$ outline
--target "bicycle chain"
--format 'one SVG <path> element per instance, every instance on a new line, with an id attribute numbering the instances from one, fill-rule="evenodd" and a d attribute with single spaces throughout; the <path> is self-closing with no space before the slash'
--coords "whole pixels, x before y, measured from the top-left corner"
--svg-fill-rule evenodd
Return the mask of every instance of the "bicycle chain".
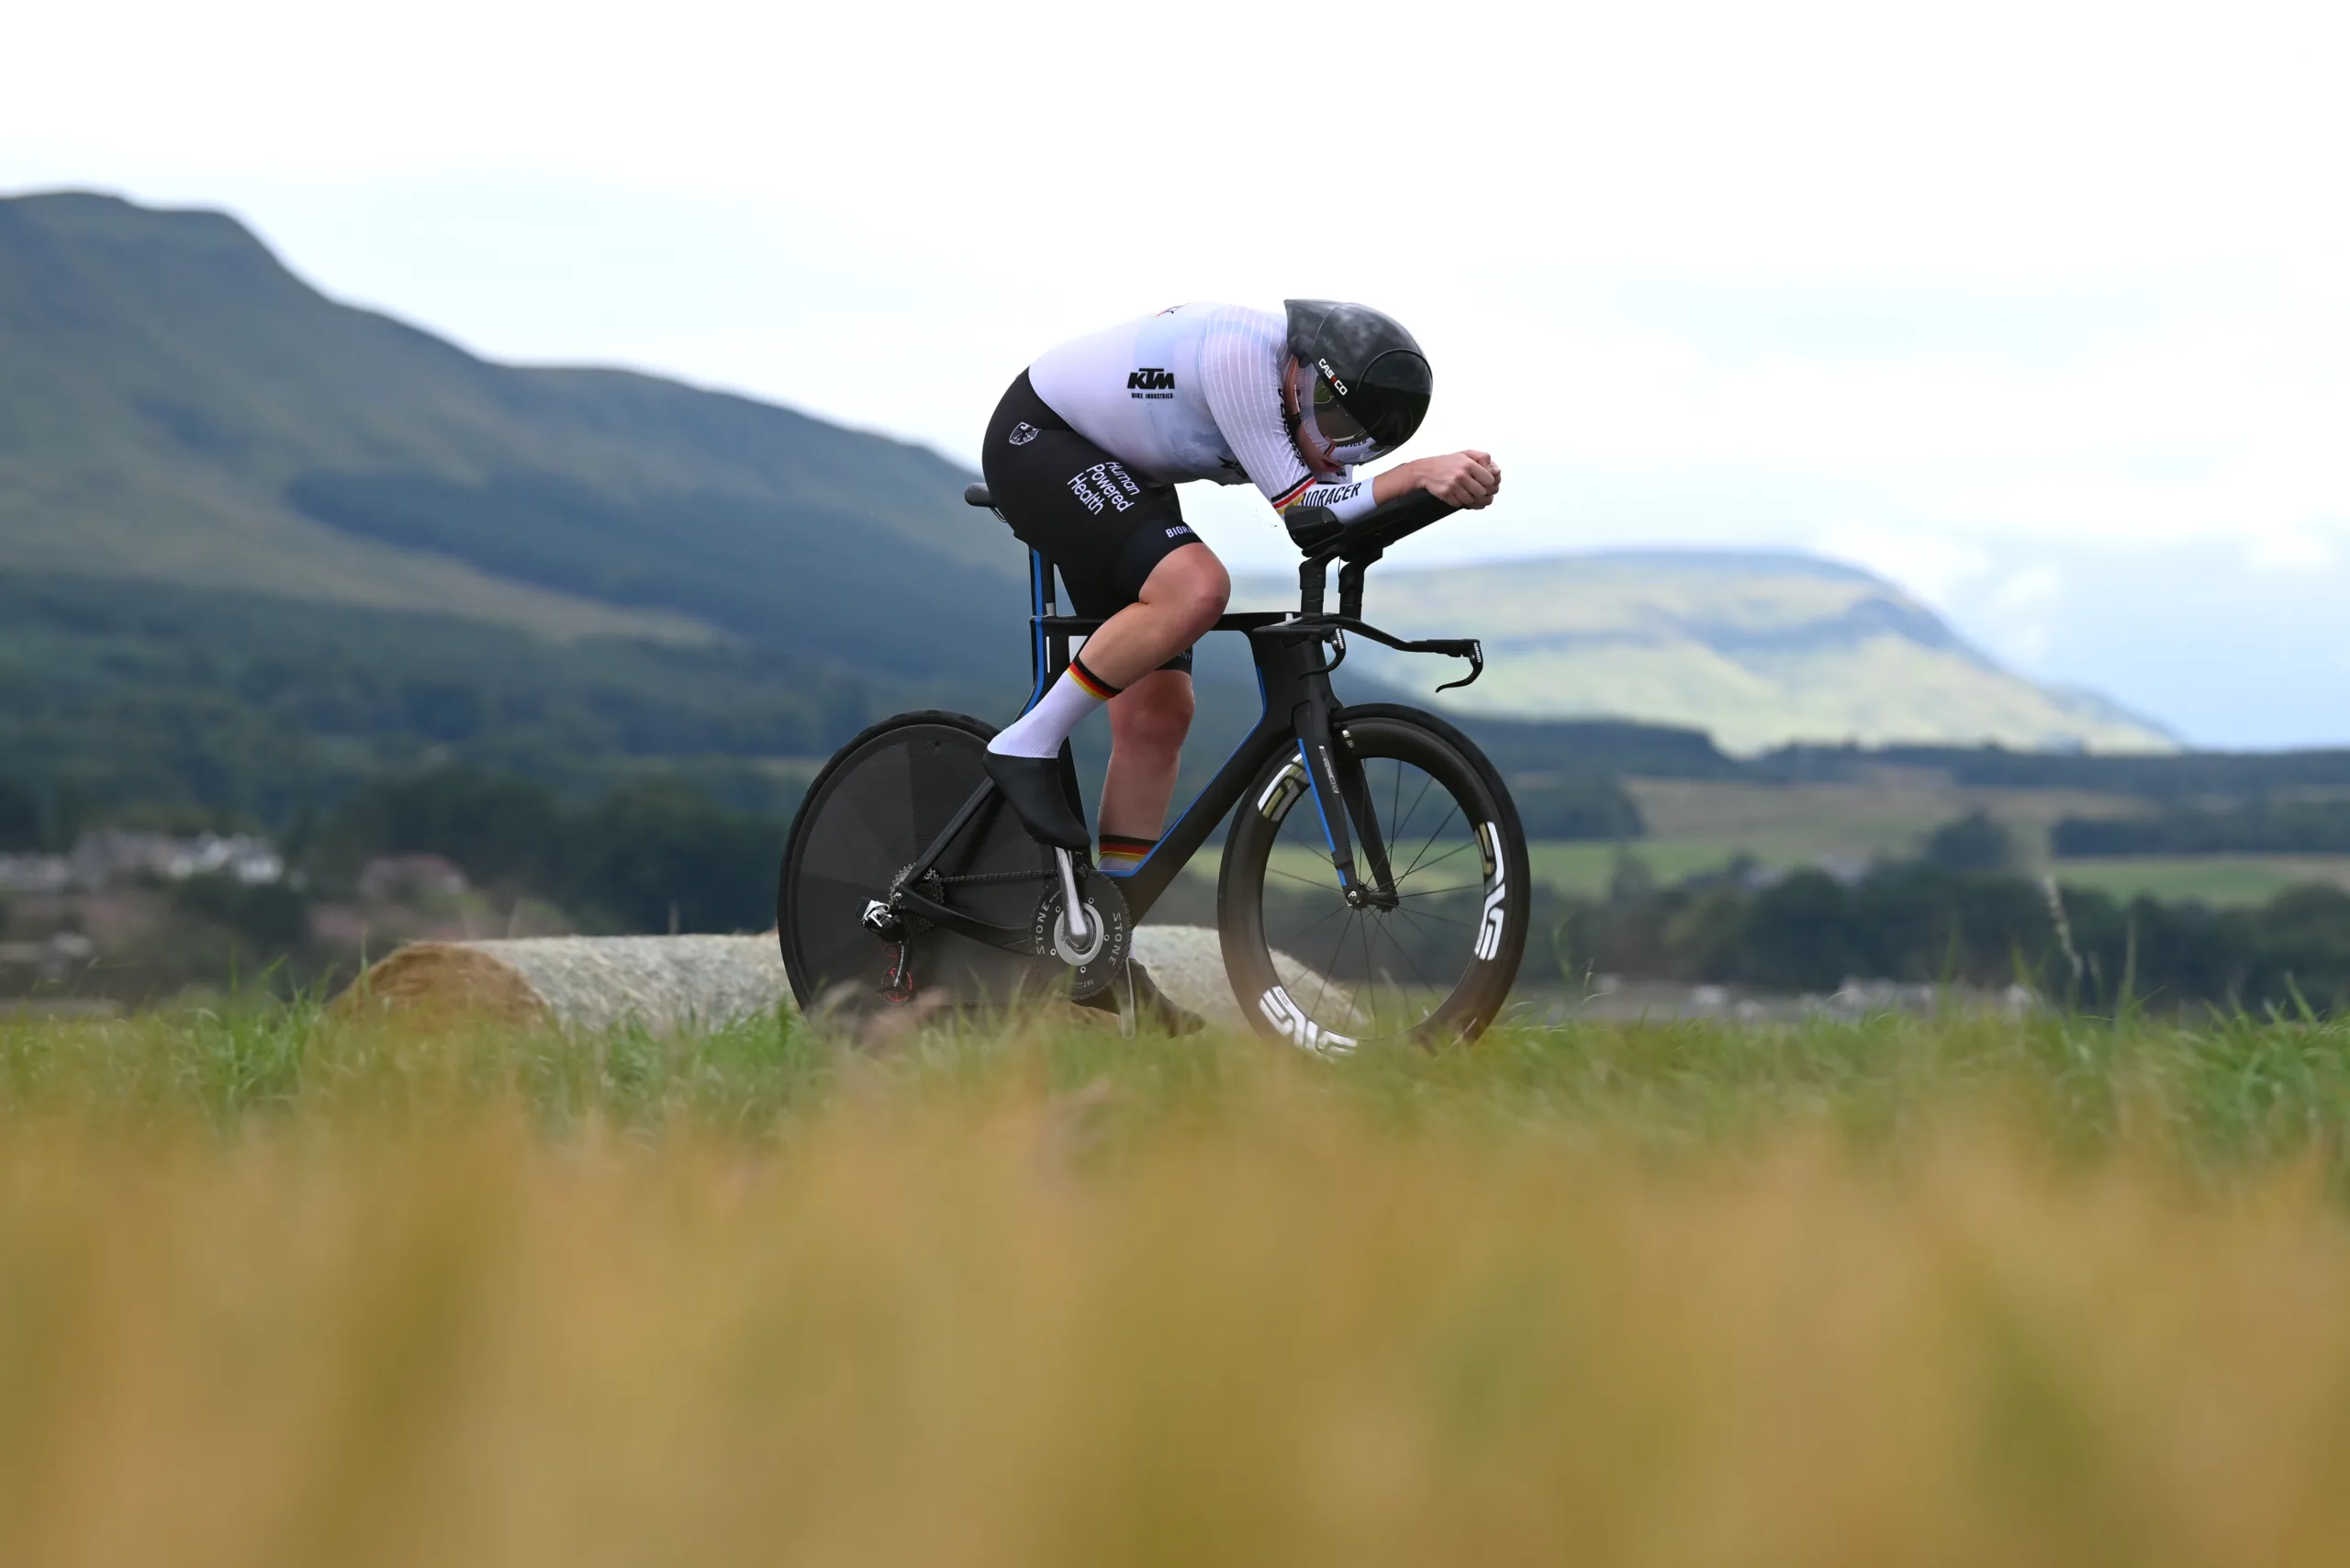
<path id="1" fill-rule="evenodd" d="M 934 873 L 941 886 L 968 885 L 1031 880 L 1052 880 L 1058 874 L 1054 868 L 1037 870 L 969 874 L 948 876 Z"/>

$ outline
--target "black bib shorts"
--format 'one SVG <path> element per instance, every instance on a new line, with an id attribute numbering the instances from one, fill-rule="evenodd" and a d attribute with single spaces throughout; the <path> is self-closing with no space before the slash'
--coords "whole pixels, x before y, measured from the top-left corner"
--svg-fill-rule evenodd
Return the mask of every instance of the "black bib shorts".
<path id="1" fill-rule="evenodd" d="M 982 472 L 995 506 L 1008 520 L 1016 536 L 1057 566 L 1078 615 L 1103 619 L 1136 602 L 1153 568 L 1172 551 L 1201 541 L 1183 519 L 1174 487 L 1147 482 L 1071 428 L 1037 396 L 1024 370 L 1005 393 L 990 421 L 982 450 Z M 1161 667 L 1189 672 L 1193 656 L 1188 648 Z"/>

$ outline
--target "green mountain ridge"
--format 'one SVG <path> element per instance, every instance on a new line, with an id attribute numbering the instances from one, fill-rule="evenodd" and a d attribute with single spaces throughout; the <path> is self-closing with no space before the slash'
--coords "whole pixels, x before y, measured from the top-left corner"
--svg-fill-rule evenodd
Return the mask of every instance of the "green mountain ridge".
<path id="1" fill-rule="evenodd" d="M 0 771 L 95 802 L 182 801 L 278 818 L 380 772 L 460 759 L 589 787 L 643 767 L 685 767 L 755 806 L 874 716 L 942 703 L 1004 719 L 1026 692 L 1024 553 L 995 520 L 959 502 L 968 473 L 932 451 L 744 398 L 620 370 L 498 365 L 389 317 L 333 302 L 294 274 L 233 218 L 71 192 L 0 200 Z M 1529 778 L 1654 765 L 1707 774 L 1729 764 L 1691 725 L 1750 751 L 1786 739 L 2005 740 L 2016 745 L 2135 745 L 2153 730 L 2094 700 L 2038 691 L 1972 652 L 1933 616 L 1855 568 L 1807 557 L 1647 554 L 1425 572 L 1390 563 L 1372 577 L 1371 614 L 1382 625 L 1486 637 L 1493 671 L 1456 706 Z M 1203 656 L 1201 762 L 1255 712 L 1254 682 L 1213 642 Z M 1427 689 L 1427 673 L 1360 647 L 1347 690 L 1358 700 Z M 1919 722 L 1934 708 L 1998 722 Z"/>
<path id="2" fill-rule="evenodd" d="M 1022 554 L 1002 529 L 958 504 L 965 472 L 927 449 L 832 426 L 794 411 L 623 371 L 499 366 L 389 318 L 331 302 L 292 274 L 242 225 L 218 212 L 153 212 L 111 197 L 72 193 L 0 200 L 0 567 L 138 577 L 471 617 L 564 637 L 600 633 L 677 641 L 730 633 L 860 666 L 892 650 L 839 646 L 850 612 L 892 600 L 942 637 L 975 640 L 1000 628 L 1002 602 L 1020 603 Z M 517 556 L 518 526 L 487 513 L 519 489 L 536 500 L 537 555 Z M 604 554 L 594 569 L 545 570 L 547 532 L 568 532 Z M 632 554 L 653 569 L 630 581 L 609 570 L 614 554 Z M 1007 600 L 970 591 L 973 581 L 1002 586 Z"/>
<path id="3" fill-rule="evenodd" d="M 1458 713 L 1521 719 L 1623 718 L 1706 730 L 1728 752 L 1750 755 L 1799 743 L 1919 744 L 2108 751 L 2177 751 L 2179 743 L 2158 725 L 2094 694 L 2038 685 L 2004 668 L 1893 585 L 1856 566 L 1799 553 L 1634 550 L 1580 553 L 1438 569 L 1385 564 L 1372 573 L 1366 602 L 1373 623 L 1411 635 L 1477 633 L 1486 647 L 1488 672 L 1476 685 L 1446 694 L 1440 702 Z M 1400 656 L 1371 644 L 1360 653 L 1366 672 L 1386 680 L 1405 678 Z M 1280 590 L 1270 582 L 1250 584 L 1251 596 L 1269 598 Z"/>
<path id="4" fill-rule="evenodd" d="M 327 300 L 225 214 L 147 210 L 109 196 L 70 193 L 0 200 L 0 770 L 65 810 L 184 805 L 275 821 L 384 772 L 460 760 L 529 773 L 587 793 L 650 766 L 683 768 L 748 807 L 789 802 L 797 770 L 883 712 L 943 702 L 1004 717 L 1026 692 L 1024 555 L 998 523 L 959 503 L 968 473 L 933 452 L 753 401 L 622 371 L 499 366 L 392 319 Z"/>

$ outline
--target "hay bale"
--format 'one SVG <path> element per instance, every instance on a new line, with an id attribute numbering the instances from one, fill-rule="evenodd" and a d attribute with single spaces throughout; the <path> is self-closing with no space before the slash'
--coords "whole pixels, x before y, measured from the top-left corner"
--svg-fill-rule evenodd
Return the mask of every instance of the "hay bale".
<path id="1" fill-rule="evenodd" d="M 1223 959 L 1219 934 L 1209 927 L 1144 924 L 1135 928 L 1133 955 L 1145 965 L 1162 991 L 1180 1005 L 1203 1016 L 1214 1026 L 1243 1031 L 1252 1026 L 1236 997 Z M 1344 999 L 1348 993 L 1281 951 L 1273 954 L 1276 971 L 1292 995 L 1312 1000 L 1326 989 Z M 1341 1002 L 1351 1018 L 1351 1000 Z"/>
<path id="2" fill-rule="evenodd" d="M 730 1025 L 789 1005 L 789 986 L 776 938 L 767 936 L 559 937 L 452 943 L 426 942 L 406 946 L 368 969 L 337 1004 L 345 1016 L 390 1014 L 431 1024 L 464 1019 L 591 1031 L 633 1025 L 661 1035 Z"/>
<path id="3" fill-rule="evenodd" d="M 568 937 L 418 943 L 400 949 L 369 969 L 336 1004 L 341 1016 L 391 1015 L 436 1025 L 467 1020 L 590 1032 L 632 1025 L 659 1034 L 725 1025 L 793 1005 L 775 935 L 754 936 Z M 1216 932 L 1202 927 L 1143 925 L 1135 934 L 1135 951 L 1169 998 L 1221 1026 L 1237 1030 L 1249 1026 L 1229 986 Z M 1285 955 L 1276 954 L 1276 968 L 1293 994 L 1312 997 L 1326 982 Z"/>

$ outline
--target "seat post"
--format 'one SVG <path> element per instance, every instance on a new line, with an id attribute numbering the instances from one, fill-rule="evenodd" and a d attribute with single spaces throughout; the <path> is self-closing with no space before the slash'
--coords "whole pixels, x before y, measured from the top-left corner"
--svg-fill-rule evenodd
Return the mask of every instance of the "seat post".
<path id="1" fill-rule="evenodd" d="M 1068 638 L 1061 633 L 1047 633 L 1042 622 L 1058 615 L 1054 566 L 1041 552 L 1031 547 L 1032 625 L 1032 693 L 1024 711 L 1041 700 L 1056 673 L 1068 663 Z"/>

